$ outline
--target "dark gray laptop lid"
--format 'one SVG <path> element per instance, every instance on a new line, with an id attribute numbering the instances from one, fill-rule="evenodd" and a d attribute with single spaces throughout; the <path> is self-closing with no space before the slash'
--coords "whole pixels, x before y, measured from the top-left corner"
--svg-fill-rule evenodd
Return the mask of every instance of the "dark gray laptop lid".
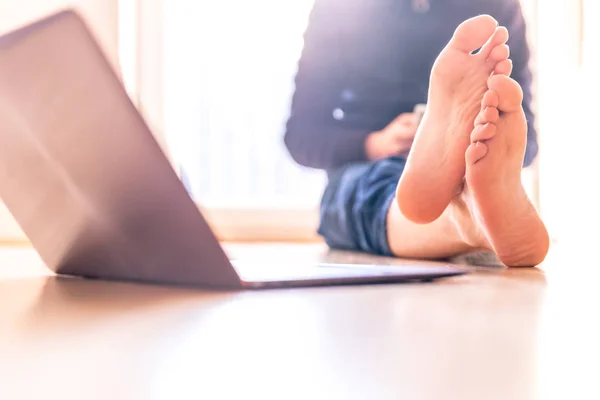
<path id="1" fill-rule="evenodd" d="M 0 196 L 48 267 L 61 274 L 100 278 L 235 288 L 240 288 L 242 284 L 226 255 L 173 170 L 168 160 L 124 90 L 121 83 L 82 19 L 74 11 L 66 10 L 0 38 Z"/>

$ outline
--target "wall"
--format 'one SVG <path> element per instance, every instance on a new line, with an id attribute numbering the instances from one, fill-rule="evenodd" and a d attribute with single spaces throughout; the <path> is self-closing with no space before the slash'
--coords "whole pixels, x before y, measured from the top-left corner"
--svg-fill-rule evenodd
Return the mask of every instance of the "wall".
<path id="1" fill-rule="evenodd" d="M 118 65 L 118 20 L 117 16 L 118 0 L 78 0 L 74 1 L 62 0 L 0 0 L 0 35 L 24 24 L 68 6 L 75 7 L 87 20 L 114 66 Z M 0 242 L 26 241 L 26 238 L 4 205 L 0 201 Z"/>
<path id="2" fill-rule="evenodd" d="M 563 242 L 581 236 L 581 222 L 589 222 L 587 213 L 595 208 L 581 202 L 590 198 L 587 192 L 590 166 L 589 162 L 596 159 L 597 136 L 590 128 L 590 119 L 595 113 L 588 108 L 589 102 L 584 101 L 589 98 L 590 84 L 589 78 L 594 75 L 586 72 L 582 67 L 582 46 L 584 37 L 582 8 L 583 0 L 538 0 L 538 85 L 540 148 L 540 186 L 541 212 L 553 239 Z M 575 213 L 580 214 L 575 219 Z"/>

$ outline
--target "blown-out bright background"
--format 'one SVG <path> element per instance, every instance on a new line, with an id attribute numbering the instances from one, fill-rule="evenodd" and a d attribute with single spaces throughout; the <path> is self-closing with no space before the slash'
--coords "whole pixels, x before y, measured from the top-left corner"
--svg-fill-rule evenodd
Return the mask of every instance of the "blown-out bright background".
<path id="1" fill-rule="evenodd" d="M 282 135 L 292 93 L 296 63 L 302 48 L 302 35 L 313 0 L 280 1 L 208 0 L 194 2 L 183 0 L 25 0 L 0 6 L 0 31 L 5 31 L 66 5 L 74 5 L 88 18 L 103 46 L 124 80 L 127 90 L 146 118 L 177 169 L 184 168 L 195 198 L 221 237 L 230 240 L 313 240 L 317 217 L 317 204 L 325 181 L 322 173 L 299 167 L 292 162 L 283 146 Z M 535 166 L 524 174 L 524 182 L 547 222 L 553 238 L 568 241 L 600 221 L 600 213 L 596 212 L 599 197 L 593 183 L 598 141 L 593 119 L 600 82 L 597 75 L 600 59 L 596 50 L 600 47 L 600 5 L 594 0 L 523 0 L 534 54 L 533 67 L 536 74 L 536 102 L 540 140 L 540 155 Z M 0 239 L 4 241 L 24 241 L 24 236 L 5 209 L 0 208 Z"/>

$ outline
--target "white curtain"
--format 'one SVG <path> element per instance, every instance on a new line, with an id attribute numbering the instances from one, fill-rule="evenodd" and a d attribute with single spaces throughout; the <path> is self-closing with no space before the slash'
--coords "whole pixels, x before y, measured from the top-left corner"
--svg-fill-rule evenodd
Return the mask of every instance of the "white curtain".
<path id="1" fill-rule="evenodd" d="M 196 200 L 204 206 L 215 208 L 316 208 L 325 180 L 322 173 L 301 168 L 292 162 L 283 144 L 283 133 L 294 88 L 293 81 L 302 46 L 302 37 L 313 0 L 282 1 L 278 0 L 222 0 L 206 1 L 170 0 L 164 2 L 164 117 L 166 138 L 174 157 L 183 167 Z"/>
<path id="2" fill-rule="evenodd" d="M 596 0 L 538 0 L 539 37 L 539 103 L 541 147 L 540 169 L 541 207 L 542 214 L 554 238 L 560 241 L 572 241 L 579 242 L 589 236 L 588 231 L 600 223 L 598 208 L 600 196 L 594 171 L 598 170 L 598 150 L 600 146 L 600 131 L 597 127 L 598 101 L 597 95 L 600 85 L 598 72 L 600 65 L 600 3 Z"/>

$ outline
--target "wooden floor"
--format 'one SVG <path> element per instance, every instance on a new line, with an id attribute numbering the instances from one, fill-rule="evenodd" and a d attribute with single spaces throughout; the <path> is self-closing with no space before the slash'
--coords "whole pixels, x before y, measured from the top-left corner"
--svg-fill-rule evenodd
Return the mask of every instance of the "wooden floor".
<path id="1" fill-rule="evenodd" d="M 444 280 L 438 283 L 283 290 L 231 293 L 52 278 L 30 248 L 5 248 L 0 253 L 0 397 L 4 399 L 298 399 L 478 399 L 600 399 L 600 385 L 596 385 L 600 358 L 599 273 L 597 260 L 565 250 L 553 250 L 547 262 L 538 269 L 512 270 L 497 267 L 475 268 L 470 275 Z M 233 257 L 252 259 L 295 259 L 387 263 L 406 263 L 346 253 L 330 253 L 319 245 L 240 245 L 226 247 Z"/>

